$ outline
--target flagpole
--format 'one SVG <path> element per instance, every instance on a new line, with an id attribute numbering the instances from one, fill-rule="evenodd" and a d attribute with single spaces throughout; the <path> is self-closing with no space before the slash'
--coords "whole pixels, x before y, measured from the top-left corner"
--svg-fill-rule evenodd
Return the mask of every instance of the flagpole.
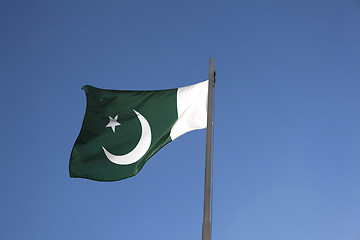
<path id="1" fill-rule="evenodd" d="M 212 135 L 213 123 L 212 119 L 213 109 L 213 91 L 215 78 L 215 74 L 214 59 L 210 57 L 209 66 L 209 76 L 208 99 L 208 110 L 207 121 L 206 144 L 206 149 L 205 168 L 205 172 L 204 195 L 204 210 L 203 215 L 202 236 L 202 240 L 211 240 L 212 236 L 211 208 L 212 202 L 211 196 L 212 194 L 212 178 L 211 173 L 212 175 L 211 167 L 212 169 L 211 163 L 212 151 L 211 146 L 212 148 Z"/>

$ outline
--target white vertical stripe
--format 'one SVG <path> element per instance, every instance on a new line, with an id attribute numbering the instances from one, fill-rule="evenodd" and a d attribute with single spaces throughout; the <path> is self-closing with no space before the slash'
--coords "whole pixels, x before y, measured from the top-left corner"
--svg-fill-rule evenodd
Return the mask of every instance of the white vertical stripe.
<path id="1" fill-rule="evenodd" d="M 189 131 L 206 128 L 207 124 L 207 108 L 208 86 L 208 80 L 200 83 L 185 87 L 178 88 L 177 93 L 177 105 L 178 119 L 175 123 L 171 130 L 170 135 L 171 139 L 173 140 Z"/>

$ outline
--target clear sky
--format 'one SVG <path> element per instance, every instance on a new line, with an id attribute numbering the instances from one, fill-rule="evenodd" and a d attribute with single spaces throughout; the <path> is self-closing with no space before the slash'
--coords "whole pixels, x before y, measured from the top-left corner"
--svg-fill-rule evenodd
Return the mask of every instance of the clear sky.
<path id="1" fill-rule="evenodd" d="M 154 239 L 167 240 L 201 239 L 205 146 L 205 130 L 190 132 L 169 144 L 150 159 L 137 176 L 118 182 L 104 183 L 81 179 L 70 179 L 68 172 L 69 156 L 82 124 L 86 101 L 82 86 L 88 84 L 101 88 L 132 90 L 145 90 L 174 88 L 193 84 L 207 79 L 209 58 L 214 57 L 217 72 L 215 126 L 213 240 L 241 239 L 252 240 L 360 240 L 360 1 L 353 0 L 195 1 L 142 0 L 100 1 L 38 1 L 0 0 L 0 62 L 1 100 L 0 217 L 0 239 L 8 240 L 119 239 Z"/>

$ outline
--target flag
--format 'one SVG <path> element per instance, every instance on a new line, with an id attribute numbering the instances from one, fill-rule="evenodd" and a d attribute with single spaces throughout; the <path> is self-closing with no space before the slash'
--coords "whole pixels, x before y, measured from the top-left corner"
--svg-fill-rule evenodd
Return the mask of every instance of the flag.
<path id="1" fill-rule="evenodd" d="M 129 91 L 100 89 L 87 85 L 82 88 L 86 92 L 87 103 L 85 115 L 80 132 L 71 153 L 69 167 L 70 176 L 76 178 L 85 178 L 100 181 L 114 181 L 124 179 L 136 175 L 142 168 L 148 159 L 168 143 L 187 132 L 198 129 L 206 128 L 207 122 L 207 108 L 208 80 L 200 83 L 185 87 L 175 89 L 148 91 Z"/>

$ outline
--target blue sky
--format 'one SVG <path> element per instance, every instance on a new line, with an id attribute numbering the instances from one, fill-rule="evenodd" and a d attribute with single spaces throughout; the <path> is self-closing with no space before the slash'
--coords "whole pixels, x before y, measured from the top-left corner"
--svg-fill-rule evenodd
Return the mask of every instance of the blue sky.
<path id="1" fill-rule="evenodd" d="M 69 178 L 68 163 L 71 150 L 81 127 L 86 101 L 82 86 L 88 84 L 101 88 L 135 90 L 167 89 L 189 85 L 208 79 L 208 58 L 214 57 L 217 73 L 215 127 L 213 239 L 282 240 L 360 240 L 360 67 L 360 2 L 355 0 L 207 1 L 33 1 L 1 0 L 0 5 L 0 69 L 2 114 L 0 120 L 2 128 L 0 138 L 2 156 L 0 160 L 0 239 L 167 239 L 201 239 L 205 142 L 205 130 L 188 133 L 169 144 L 150 159 L 138 175 L 127 180 L 109 183 Z"/>

